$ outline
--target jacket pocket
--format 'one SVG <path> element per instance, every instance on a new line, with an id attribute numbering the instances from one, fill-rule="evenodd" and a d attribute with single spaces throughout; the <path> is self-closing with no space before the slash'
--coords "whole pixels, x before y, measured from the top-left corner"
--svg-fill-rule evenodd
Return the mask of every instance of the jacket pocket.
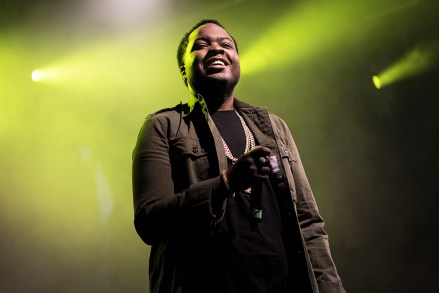
<path id="1" fill-rule="evenodd" d="M 187 137 L 181 137 L 170 141 L 170 154 L 173 173 L 177 179 L 183 176 L 188 180 L 178 180 L 177 181 L 193 183 L 208 179 L 209 162 L 208 161 L 208 152 L 200 143 L 198 139 Z"/>

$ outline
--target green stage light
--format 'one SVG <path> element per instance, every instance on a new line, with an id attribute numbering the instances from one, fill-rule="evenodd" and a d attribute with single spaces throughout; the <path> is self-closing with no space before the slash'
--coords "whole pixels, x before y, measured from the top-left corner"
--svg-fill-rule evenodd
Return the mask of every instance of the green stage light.
<path id="1" fill-rule="evenodd" d="M 376 88 L 380 89 L 385 86 L 408 78 L 426 71 L 432 67 L 435 61 L 435 46 L 434 44 L 427 47 L 417 47 L 413 49 L 408 53 L 400 59 L 379 74 L 373 77 L 373 82 Z"/>
<path id="2" fill-rule="evenodd" d="M 59 80 L 61 76 L 61 71 L 56 69 L 36 69 L 32 71 L 31 77 L 34 82 L 49 82 L 57 80 Z"/>
<path id="3" fill-rule="evenodd" d="M 276 22 L 271 25 L 251 44 L 250 48 L 241 54 L 241 65 L 243 74 L 253 74 L 261 71 L 276 68 L 281 68 L 312 60 L 315 56 L 326 52 L 330 49 L 345 44 L 347 40 L 351 43 L 364 41 L 364 36 L 355 31 L 356 27 L 351 24 L 356 23 L 367 13 L 374 13 L 379 1 L 371 1 L 364 5 L 359 6 L 353 3 L 338 0 L 334 1 L 317 1 L 296 3 Z"/>
<path id="4" fill-rule="evenodd" d="M 379 77 L 377 76 L 373 76 L 373 78 L 372 79 L 374 84 L 377 89 L 380 89 L 381 87 L 381 81 Z"/>
<path id="5" fill-rule="evenodd" d="M 37 82 L 44 78 L 44 73 L 40 70 L 36 70 L 38 69 L 34 70 L 33 71 L 31 76 L 33 81 L 36 82 Z"/>
<path id="6" fill-rule="evenodd" d="M 285 11 L 284 15 L 261 31 L 260 36 L 256 38 L 247 50 L 242 50 L 241 59 L 242 75 L 255 74 L 262 71 L 284 68 L 303 64 L 313 61 L 315 57 L 326 53 L 338 48 L 359 44 L 363 44 L 360 50 L 367 50 L 368 46 L 366 34 L 383 34 L 374 20 L 383 17 L 388 17 L 402 10 L 411 8 L 417 3 L 405 0 L 397 2 L 377 0 L 361 1 L 353 1 L 333 0 L 329 1 L 323 0 L 313 1 L 295 1 L 290 8 Z"/>

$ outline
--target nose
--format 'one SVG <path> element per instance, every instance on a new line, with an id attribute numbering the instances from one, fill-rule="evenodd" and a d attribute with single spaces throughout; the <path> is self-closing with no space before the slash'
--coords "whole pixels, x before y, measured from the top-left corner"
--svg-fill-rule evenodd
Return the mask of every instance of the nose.
<path id="1" fill-rule="evenodd" d="M 218 54 L 224 54 L 224 50 L 221 45 L 215 42 L 213 43 L 212 43 L 209 49 L 209 51 L 212 51 L 217 53 Z"/>

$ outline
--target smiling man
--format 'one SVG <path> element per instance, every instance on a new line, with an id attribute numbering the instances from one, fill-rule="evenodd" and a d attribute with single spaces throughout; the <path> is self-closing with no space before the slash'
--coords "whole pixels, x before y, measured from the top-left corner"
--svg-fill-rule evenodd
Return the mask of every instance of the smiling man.
<path id="1" fill-rule="evenodd" d="M 214 20 L 203 20 L 197 24 L 183 37 L 178 48 L 177 57 L 182 78 L 190 93 L 190 102 L 165 109 L 148 116 L 140 132 L 133 156 L 133 186 L 136 230 L 144 242 L 151 246 L 150 261 L 150 293 L 248 293 L 345 292 L 331 256 L 326 232 L 323 228 L 324 222 L 318 211 L 316 203 L 301 163 L 296 146 L 285 122 L 265 108 L 252 106 L 234 97 L 234 89 L 241 77 L 237 43 L 221 24 Z"/>

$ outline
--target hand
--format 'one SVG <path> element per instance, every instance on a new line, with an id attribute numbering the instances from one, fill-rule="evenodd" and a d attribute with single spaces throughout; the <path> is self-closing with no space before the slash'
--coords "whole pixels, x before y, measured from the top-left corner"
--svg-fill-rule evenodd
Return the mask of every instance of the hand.
<path id="1" fill-rule="evenodd" d="M 269 148 L 261 146 L 256 146 L 246 153 L 241 156 L 236 162 L 236 163 L 227 170 L 227 176 L 230 189 L 233 192 L 245 190 L 258 180 L 263 180 L 267 178 L 270 172 L 270 162 L 268 157 L 272 151 Z"/>

